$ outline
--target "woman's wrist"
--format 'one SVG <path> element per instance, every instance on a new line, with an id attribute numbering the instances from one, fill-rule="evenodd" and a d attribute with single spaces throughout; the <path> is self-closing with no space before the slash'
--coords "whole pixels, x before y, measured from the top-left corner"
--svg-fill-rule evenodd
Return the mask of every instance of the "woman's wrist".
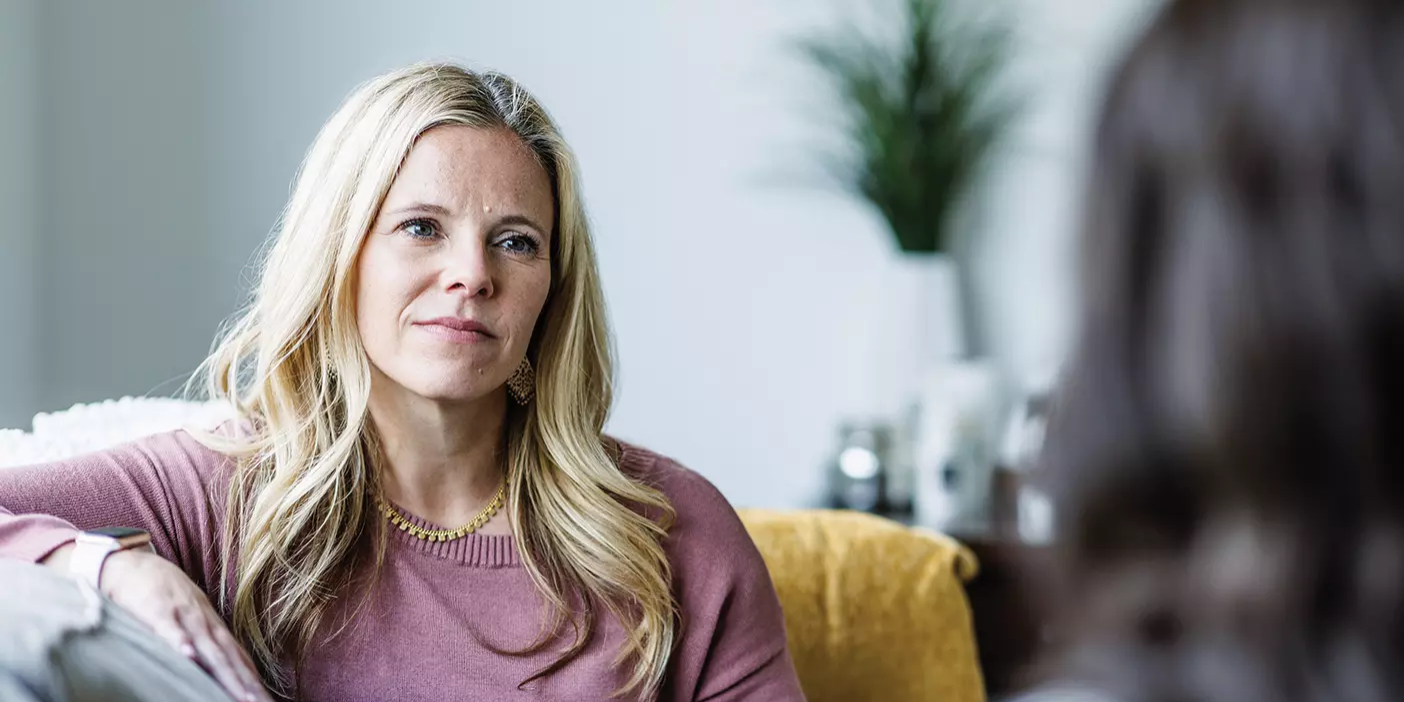
<path id="1" fill-rule="evenodd" d="M 139 565 L 141 558 L 154 555 L 149 551 L 141 549 L 127 549 L 110 553 L 106 558 L 99 581 L 99 591 L 108 597 L 112 596 L 111 586 L 122 581 L 124 574 L 130 571 L 133 566 Z"/>
<path id="2" fill-rule="evenodd" d="M 65 572 L 68 572 L 71 555 L 75 547 L 74 541 L 69 541 L 50 552 L 49 554 L 40 560 L 40 564 L 46 566 Z"/>
<path id="3" fill-rule="evenodd" d="M 112 552 L 105 557 L 98 585 L 101 592 L 105 595 L 111 595 L 107 584 L 121 579 L 122 572 L 129 569 L 142 555 L 150 553 L 140 549 L 126 549 Z M 40 564 L 65 573 L 70 572 L 71 556 L 77 545 L 73 542 L 67 542 L 40 560 Z"/>

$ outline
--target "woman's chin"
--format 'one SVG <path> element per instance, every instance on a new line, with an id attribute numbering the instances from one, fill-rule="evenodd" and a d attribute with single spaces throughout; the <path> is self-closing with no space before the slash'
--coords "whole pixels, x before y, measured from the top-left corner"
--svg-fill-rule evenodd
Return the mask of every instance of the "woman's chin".
<path id="1" fill-rule="evenodd" d="M 431 388 L 420 394 L 425 398 L 436 402 L 455 404 L 471 404 L 484 401 L 502 399 L 506 391 L 499 387 L 493 388 L 474 388 L 470 389 L 456 388 Z"/>
<path id="2" fill-rule="evenodd" d="M 505 386 L 501 383 L 491 383 L 476 375 L 470 378 L 454 379 L 441 376 L 410 385 L 407 389 L 425 399 L 437 402 L 460 404 L 474 403 L 485 400 L 498 399 L 505 394 Z"/>

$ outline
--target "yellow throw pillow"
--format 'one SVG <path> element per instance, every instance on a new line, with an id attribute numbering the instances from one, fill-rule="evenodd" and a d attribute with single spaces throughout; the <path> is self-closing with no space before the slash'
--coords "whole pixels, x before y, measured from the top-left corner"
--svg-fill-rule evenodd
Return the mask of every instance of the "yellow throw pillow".
<path id="1" fill-rule="evenodd" d="M 809 702 L 849 702 L 880 701 L 984 702 L 985 696 L 964 582 L 974 577 L 978 567 L 973 553 L 952 539 L 926 530 L 914 529 L 868 514 L 828 510 L 792 511 L 740 510 L 741 518 L 766 561 L 784 609 L 790 648 Z"/>

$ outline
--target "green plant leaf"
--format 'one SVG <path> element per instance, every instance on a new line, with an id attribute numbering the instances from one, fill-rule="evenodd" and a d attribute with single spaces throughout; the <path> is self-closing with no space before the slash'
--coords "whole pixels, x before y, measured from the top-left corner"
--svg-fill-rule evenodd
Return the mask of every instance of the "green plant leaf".
<path id="1" fill-rule="evenodd" d="M 842 147 L 819 155 L 815 163 L 832 181 L 871 204 L 885 219 L 901 249 L 910 252 L 947 252 L 953 244 L 949 230 L 953 215 L 1017 114 L 1018 103 L 1001 95 L 998 85 L 1007 59 L 1011 36 L 1005 26 L 966 23 L 946 0 L 901 0 L 903 40 L 886 42 L 853 30 L 802 39 L 798 50 L 826 79 L 834 95 Z"/>

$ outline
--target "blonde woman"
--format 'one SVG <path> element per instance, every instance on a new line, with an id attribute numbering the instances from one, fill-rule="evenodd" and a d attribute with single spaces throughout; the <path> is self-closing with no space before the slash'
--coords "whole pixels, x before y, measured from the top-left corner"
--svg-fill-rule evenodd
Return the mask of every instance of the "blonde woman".
<path id="1" fill-rule="evenodd" d="M 613 388 L 610 334 L 573 156 L 542 107 L 510 78 L 449 65 L 420 65 L 375 79 L 357 90 L 323 128 L 307 156 L 249 309 L 226 333 L 203 368 L 212 397 L 234 404 L 240 419 L 207 434 L 179 431 L 67 462 L 0 472 L 0 554 L 73 572 L 205 669 L 237 699 L 263 699 L 266 692 L 300 700 L 523 699 L 801 700 L 777 600 L 763 562 L 728 503 L 706 480 L 661 456 L 602 435 Z"/>

